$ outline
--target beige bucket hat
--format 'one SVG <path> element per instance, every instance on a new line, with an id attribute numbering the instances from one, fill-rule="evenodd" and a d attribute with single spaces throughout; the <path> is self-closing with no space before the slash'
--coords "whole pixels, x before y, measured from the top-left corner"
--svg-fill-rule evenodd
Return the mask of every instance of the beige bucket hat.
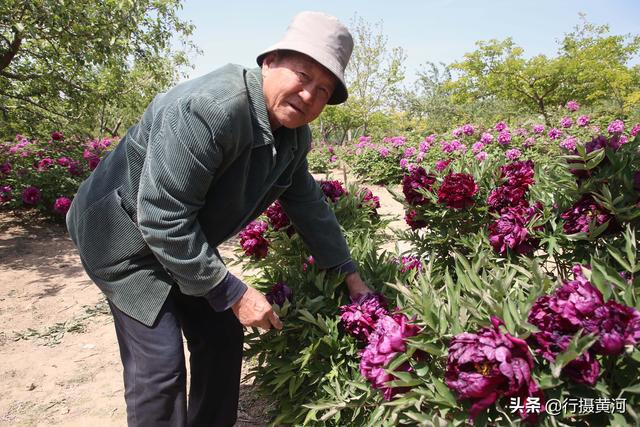
<path id="1" fill-rule="evenodd" d="M 270 53 L 277 50 L 289 50 L 302 53 L 310 57 L 328 69 L 338 80 L 335 90 L 327 104 L 340 104 L 348 99 L 348 94 L 344 78 L 344 71 L 350 58 L 353 48 L 353 39 L 347 28 L 335 17 L 321 12 L 305 11 L 296 15 L 288 27 L 284 37 L 278 42 L 260 54 L 257 58 L 258 65 L 262 65 L 262 61 Z"/>

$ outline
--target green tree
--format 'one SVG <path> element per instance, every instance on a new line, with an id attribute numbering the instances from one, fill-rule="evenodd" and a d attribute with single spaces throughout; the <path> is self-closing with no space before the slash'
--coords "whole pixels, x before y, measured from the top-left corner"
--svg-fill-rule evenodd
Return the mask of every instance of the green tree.
<path id="1" fill-rule="evenodd" d="M 345 73 L 345 77 L 349 92 L 349 98 L 346 103 L 336 106 L 328 106 L 313 126 L 315 134 L 326 140 L 332 138 L 341 143 L 353 135 L 366 133 L 373 122 L 379 122 L 379 117 L 374 113 L 392 111 L 397 102 L 398 95 L 400 91 L 400 83 L 404 78 L 404 72 L 403 63 L 406 57 L 401 47 L 388 48 L 388 38 L 384 35 L 382 21 L 372 25 L 366 22 L 363 18 L 356 16 L 352 21 L 350 29 L 354 38 L 354 49 L 348 66 Z"/>
<path id="2" fill-rule="evenodd" d="M 36 136 L 58 129 L 85 134 L 109 132 L 114 134 L 134 120 L 154 94 L 176 81 L 182 67 L 188 64 L 187 52 L 195 47 L 187 40 L 194 27 L 176 17 L 180 6 L 180 0 L 4 0 L 0 6 L 0 136 L 7 137 L 19 132 Z M 178 49 L 171 46 L 174 39 L 182 43 Z"/>

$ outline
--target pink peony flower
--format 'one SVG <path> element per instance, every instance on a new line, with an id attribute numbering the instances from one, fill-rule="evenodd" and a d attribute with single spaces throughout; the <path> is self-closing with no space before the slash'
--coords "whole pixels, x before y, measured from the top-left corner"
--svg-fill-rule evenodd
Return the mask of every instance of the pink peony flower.
<path id="1" fill-rule="evenodd" d="M 560 143 L 560 147 L 570 151 L 574 151 L 576 148 L 577 138 L 576 138 L 572 136 L 567 138 Z"/>
<path id="2" fill-rule="evenodd" d="M 70 207 L 72 202 L 69 198 L 62 196 L 63 197 L 58 197 L 55 201 L 53 206 L 53 210 L 57 213 L 61 215 L 66 215 Z"/>
<path id="3" fill-rule="evenodd" d="M 556 128 L 551 128 L 548 132 L 547 134 L 549 138 L 554 140 L 557 139 L 561 136 L 562 136 L 562 131 Z"/>
<path id="4" fill-rule="evenodd" d="M 570 111 L 574 112 L 578 110 L 580 107 L 578 102 L 573 100 L 571 100 L 566 103 L 566 108 Z"/>
<path id="5" fill-rule="evenodd" d="M 618 119 L 619 120 L 615 120 L 608 125 L 607 131 L 610 133 L 622 133 L 624 130 L 624 123 L 623 121 Z"/>
<path id="6" fill-rule="evenodd" d="M 438 202 L 446 205 L 446 207 L 454 209 L 463 209 L 472 206 L 475 202 L 473 196 L 478 192 L 478 186 L 471 175 L 463 173 L 450 173 L 444 177 L 444 179 L 438 191 Z"/>
<path id="7" fill-rule="evenodd" d="M 452 159 L 445 159 L 447 160 L 442 160 L 436 161 L 435 165 L 435 169 L 440 172 L 446 169 L 448 165 L 452 162 Z"/>
<path id="8" fill-rule="evenodd" d="M 536 124 L 534 125 L 533 126 L 533 132 L 537 134 L 540 134 L 544 132 L 545 128 L 545 126 L 541 124 Z"/>
<path id="9" fill-rule="evenodd" d="M 516 149 L 511 149 L 506 151 L 505 156 L 507 159 L 512 161 L 518 159 L 522 154 L 520 150 Z"/>
<path id="10" fill-rule="evenodd" d="M 587 126 L 589 124 L 590 120 L 589 116 L 585 115 L 582 115 L 578 117 L 576 123 L 577 121 L 578 126 L 583 127 Z"/>
<path id="11" fill-rule="evenodd" d="M 561 126 L 564 128 L 570 128 L 573 124 L 573 120 L 569 117 L 563 117 L 560 122 Z"/>
<path id="12" fill-rule="evenodd" d="M 504 131 L 507 127 L 507 125 L 503 122 L 497 122 L 495 125 L 494 129 L 498 132 L 500 132 Z"/>
<path id="13" fill-rule="evenodd" d="M 413 270 L 422 271 L 422 264 L 420 258 L 413 256 L 403 256 L 400 261 L 401 267 L 400 272 L 404 273 Z"/>
<path id="14" fill-rule="evenodd" d="M 450 344 L 445 376 L 445 382 L 456 394 L 459 400 L 469 401 L 471 405 L 469 412 L 471 417 L 475 418 L 501 398 L 510 397 L 518 397 L 527 402 L 527 397 L 537 397 L 543 406 L 544 395 L 533 378 L 532 373 L 534 365 L 527 343 L 520 339 L 501 332 L 499 326 L 504 323 L 493 315 L 491 321 L 493 327 L 484 328 L 476 333 L 462 333 L 455 336 Z M 524 408 L 519 411 L 520 418 L 534 423 L 538 414 Z"/>
<path id="15" fill-rule="evenodd" d="M 414 156 L 416 153 L 416 149 L 413 147 L 410 147 L 406 148 L 402 156 L 408 158 Z"/>
<path id="16" fill-rule="evenodd" d="M 359 205 L 359 208 L 366 206 L 370 208 L 376 213 L 377 208 L 380 208 L 380 201 L 379 197 L 374 195 L 371 190 L 365 187 L 362 187 L 359 192 L 362 199 L 362 204 Z"/>
<path id="17" fill-rule="evenodd" d="M 486 132 L 482 133 L 479 143 L 480 142 L 484 144 L 490 144 L 492 141 L 493 143 L 494 138 L 492 134 Z"/>
<path id="18" fill-rule="evenodd" d="M 390 150 L 389 149 L 385 147 L 382 147 L 378 149 L 378 151 L 379 155 L 384 158 L 388 156 L 390 154 Z"/>
<path id="19" fill-rule="evenodd" d="M 38 171 L 43 171 L 49 168 L 55 164 L 55 163 L 52 158 L 46 157 L 45 157 L 38 162 L 38 166 L 37 167 Z"/>
<path id="20" fill-rule="evenodd" d="M 22 192 L 22 199 L 24 204 L 27 205 L 33 206 L 37 205 L 40 201 L 42 197 L 41 191 L 38 187 L 34 186 L 27 186 Z"/>
<path id="21" fill-rule="evenodd" d="M 475 130 L 475 128 L 470 124 L 465 124 L 462 128 L 463 133 L 468 136 L 470 136 L 474 134 Z"/>
<path id="22" fill-rule="evenodd" d="M 59 158 L 56 161 L 58 165 L 63 167 L 67 167 L 71 164 L 71 160 L 67 157 L 64 156 Z"/>
<path id="23" fill-rule="evenodd" d="M 630 132 L 630 135 L 634 137 L 636 137 L 640 132 L 640 123 L 636 123 L 632 128 Z"/>
<path id="24" fill-rule="evenodd" d="M 483 151 L 481 151 L 475 155 L 476 160 L 477 160 L 480 162 L 482 162 L 488 158 L 488 156 L 487 152 Z"/>
<path id="25" fill-rule="evenodd" d="M 498 142 L 502 145 L 508 145 L 511 141 L 511 134 L 508 130 L 504 130 L 498 134 Z"/>
<path id="26" fill-rule="evenodd" d="M 472 146 L 472 150 L 474 154 L 476 154 L 483 150 L 485 145 L 481 142 L 480 141 L 475 143 Z"/>
<path id="27" fill-rule="evenodd" d="M 266 257 L 268 253 L 268 248 L 269 244 L 263 235 L 267 229 L 267 223 L 263 221 L 253 221 L 247 225 L 244 230 L 239 233 L 240 241 L 241 246 L 247 256 L 253 256 L 258 259 Z"/>

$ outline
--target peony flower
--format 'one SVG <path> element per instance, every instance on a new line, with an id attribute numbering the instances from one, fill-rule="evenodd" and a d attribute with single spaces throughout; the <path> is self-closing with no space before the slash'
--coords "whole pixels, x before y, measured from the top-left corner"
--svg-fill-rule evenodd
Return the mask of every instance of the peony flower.
<path id="1" fill-rule="evenodd" d="M 527 225 L 535 215 L 536 209 L 532 207 L 519 206 L 517 207 L 509 207 L 503 210 L 499 218 L 489 225 L 489 241 L 494 250 L 501 255 L 505 255 L 508 249 L 520 255 L 529 254 L 537 248 L 539 242 L 531 237 L 527 228 Z"/>
<path id="2" fill-rule="evenodd" d="M 634 137 L 636 137 L 640 132 L 640 123 L 636 123 L 632 128 L 630 132 L 630 135 Z"/>
<path id="3" fill-rule="evenodd" d="M 624 350 L 624 345 L 635 346 L 640 340 L 640 312 L 634 308 L 609 300 L 604 305 L 597 307 L 590 318 L 586 319 L 583 323 L 586 332 L 595 334 L 599 338 L 592 348 L 595 353 L 614 356 L 622 354 Z"/>
<path id="4" fill-rule="evenodd" d="M 621 120 L 617 119 L 612 122 L 608 125 L 607 131 L 610 133 L 622 133 L 624 130 L 624 122 Z"/>
<path id="5" fill-rule="evenodd" d="M 590 120 L 589 116 L 585 115 L 582 115 L 578 117 L 576 123 L 579 125 L 577 126 L 583 127 L 587 126 L 590 122 Z"/>
<path id="6" fill-rule="evenodd" d="M 409 147 L 407 148 L 406 148 L 403 154 L 404 157 L 411 157 L 415 155 L 416 153 L 416 149 L 413 147 Z"/>
<path id="7" fill-rule="evenodd" d="M 241 246 L 247 256 L 253 256 L 259 259 L 267 256 L 269 242 L 262 236 L 267 229 L 267 223 L 263 221 L 253 221 L 247 225 L 244 230 L 239 233 L 240 241 Z"/>
<path id="8" fill-rule="evenodd" d="M 42 197 L 41 191 L 38 187 L 34 186 L 27 186 L 22 192 L 22 199 L 24 204 L 33 206 L 37 205 L 40 201 Z"/>
<path id="9" fill-rule="evenodd" d="M 544 132 L 545 128 L 545 126 L 541 124 L 536 124 L 534 125 L 533 126 L 533 132 L 537 134 L 540 134 Z"/>
<path id="10" fill-rule="evenodd" d="M 483 151 L 481 151 L 475 155 L 476 161 L 477 159 L 480 163 L 488 158 L 488 156 L 487 152 Z"/>
<path id="11" fill-rule="evenodd" d="M 8 185 L 3 185 L 1 186 L 0 187 L 0 203 L 5 203 L 11 201 L 13 195 L 12 191 L 12 187 Z"/>
<path id="12" fill-rule="evenodd" d="M 531 137 L 528 138 L 527 137 L 523 143 L 523 147 L 528 148 L 534 145 L 536 141 L 535 138 Z"/>
<path id="13" fill-rule="evenodd" d="M 57 141 L 59 141 L 63 139 L 64 138 L 62 133 L 57 131 L 55 131 L 51 133 L 51 136 L 52 140 Z"/>
<path id="14" fill-rule="evenodd" d="M 476 154 L 483 150 L 485 145 L 481 142 L 480 141 L 475 143 L 472 146 L 472 150 L 474 154 Z"/>
<path id="15" fill-rule="evenodd" d="M 45 157 L 38 162 L 38 168 L 37 166 L 38 171 L 43 171 L 49 168 L 55 164 L 55 163 L 52 158 L 46 157 Z"/>
<path id="16" fill-rule="evenodd" d="M 399 164 L 400 168 L 404 169 L 407 168 L 408 164 L 408 160 L 406 158 L 402 158 L 401 160 L 400 158 Z"/>
<path id="17" fill-rule="evenodd" d="M 333 155 L 328 159 L 329 163 L 334 163 L 338 160 L 338 156 L 337 155 Z"/>
<path id="18" fill-rule="evenodd" d="M 547 134 L 549 138 L 554 140 L 559 138 L 562 134 L 562 131 L 556 128 L 551 128 L 548 132 Z"/>
<path id="19" fill-rule="evenodd" d="M 284 211 L 279 201 L 275 201 L 272 205 L 268 207 L 265 213 L 274 230 L 279 230 L 284 228 L 290 225 L 290 221 L 288 215 Z M 294 230 L 292 226 L 286 231 Z"/>
<path id="20" fill-rule="evenodd" d="M 347 333 L 352 336 L 364 342 L 368 341 L 370 334 L 374 332 L 376 323 L 382 316 L 388 315 L 388 305 L 384 296 L 378 293 L 364 295 L 357 299 L 353 300 L 351 304 L 345 305 L 339 307 L 341 323 Z"/>
<path id="21" fill-rule="evenodd" d="M 448 165 L 452 162 L 452 159 L 448 159 L 446 160 L 441 160 L 436 162 L 435 165 L 435 169 L 438 171 L 442 171 L 446 169 Z"/>
<path id="22" fill-rule="evenodd" d="M 520 150 L 516 149 L 511 149 L 506 151 L 505 156 L 507 159 L 512 161 L 518 159 L 522 154 Z"/>
<path id="23" fill-rule="evenodd" d="M 379 155 L 384 158 L 388 156 L 390 154 L 390 150 L 389 149 L 385 147 L 382 147 L 378 149 L 378 151 Z"/>
<path id="24" fill-rule="evenodd" d="M 369 136 L 363 136 L 365 135 L 358 137 L 358 144 L 362 144 L 363 146 L 367 144 L 371 143 L 371 137 Z"/>
<path id="25" fill-rule="evenodd" d="M 502 185 L 493 189 L 490 193 L 487 199 L 487 204 L 489 207 L 489 211 L 501 213 L 504 209 L 515 207 L 526 207 L 530 206 L 525 197 L 527 189 L 525 186 L 516 186 Z"/>
<path id="26" fill-rule="evenodd" d="M 422 264 L 421 259 L 415 256 L 403 256 L 400 260 L 401 267 L 400 272 L 404 273 L 413 270 L 422 271 Z"/>
<path id="27" fill-rule="evenodd" d="M 76 161 L 70 161 L 69 165 L 67 167 L 68 171 L 71 176 L 77 176 L 81 174 L 82 173 L 80 165 L 80 163 Z"/>
<path id="28" fill-rule="evenodd" d="M 405 200 L 411 205 L 423 205 L 429 202 L 429 198 L 420 193 L 418 190 L 423 190 L 432 191 L 432 186 L 436 180 L 435 176 L 427 173 L 423 167 L 417 167 L 409 174 L 403 175 L 402 182 L 403 193 L 405 196 Z"/>
<path id="29" fill-rule="evenodd" d="M 478 192 L 478 186 L 471 175 L 463 173 L 450 173 L 444 177 L 444 179 L 438 191 L 438 203 L 444 203 L 448 208 L 459 209 L 463 209 L 472 206 L 475 202 L 473 196 Z"/>
<path id="30" fill-rule="evenodd" d="M 495 125 L 494 129 L 498 132 L 501 132 L 507 128 L 507 125 L 503 122 L 497 122 Z"/>
<path id="31" fill-rule="evenodd" d="M 573 234 L 581 232 L 588 233 L 592 222 L 598 227 L 608 221 L 611 221 L 609 228 L 613 227 L 614 218 L 606 209 L 595 201 L 590 194 L 585 194 L 582 198 L 575 203 L 572 207 L 563 212 L 560 216 L 564 221 L 563 229 L 566 234 Z"/>
<path id="32" fill-rule="evenodd" d="M 574 151 L 576 148 L 577 138 L 576 138 L 572 136 L 567 138 L 560 143 L 560 147 L 570 151 Z"/>
<path id="33" fill-rule="evenodd" d="M 1 164 L 0 165 L 0 174 L 7 175 L 11 173 L 12 169 L 12 164 L 8 161 Z"/>
<path id="34" fill-rule="evenodd" d="M 311 266 L 315 264 L 315 260 L 314 260 L 313 256 L 310 255 L 303 264 L 302 266 L 303 272 L 306 272 L 310 267 Z"/>
<path id="35" fill-rule="evenodd" d="M 570 111 L 574 112 L 578 110 L 580 107 L 577 101 L 571 100 L 566 103 L 566 108 Z"/>
<path id="36" fill-rule="evenodd" d="M 321 180 L 319 183 L 322 191 L 327 199 L 335 203 L 347 192 L 343 187 L 340 181 L 334 180 Z"/>
<path id="37" fill-rule="evenodd" d="M 493 143 L 494 138 L 492 134 L 485 132 L 481 134 L 480 142 L 482 142 L 484 144 L 490 144 L 492 141 Z"/>
<path id="38" fill-rule="evenodd" d="M 63 157 L 58 158 L 56 161 L 58 165 L 63 167 L 67 167 L 70 165 L 71 161 L 68 157 L 63 156 Z"/>
<path id="39" fill-rule="evenodd" d="M 70 207 L 72 202 L 69 198 L 62 196 L 63 197 L 58 197 L 55 201 L 53 207 L 54 212 L 55 212 L 61 215 L 66 215 Z"/>
<path id="40" fill-rule="evenodd" d="M 291 288 L 287 286 L 285 282 L 280 282 L 273 285 L 269 291 L 264 296 L 271 305 L 275 304 L 281 307 L 285 304 L 285 301 L 293 302 L 293 292 Z"/>
<path id="41" fill-rule="evenodd" d="M 402 146 L 406 143 L 406 138 L 402 136 L 398 136 L 390 138 L 390 141 L 393 147 L 397 147 L 395 148 Z"/>
<path id="42" fill-rule="evenodd" d="M 471 405 L 469 412 L 471 417 L 475 418 L 501 398 L 510 397 L 518 397 L 527 402 L 527 397 L 538 397 L 542 403 L 544 396 L 531 374 L 534 366 L 533 360 L 526 342 L 507 333 L 503 334 L 498 328 L 504 322 L 492 315 L 492 327 L 483 328 L 476 333 L 462 333 L 455 336 L 450 343 L 444 383 L 456 393 L 459 400 L 470 401 Z M 522 408 L 519 413 L 520 417 L 528 421 L 535 422 L 537 414 Z"/>
<path id="43" fill-rule="evenodd" d="M 524 137 L 528 136 L 528 131 L 524 128 L 517 128 L 515 131 L 515 133 L 517 136 Z"/>
<path id="44" fill-rule="evenodd" d="M 475 130 L 475 128 L 470 124 L 465 124 L 464 126 L 463 124 L 462 130 L 465 135 L 470 136 L 474 134 Z"/>
<path id="45" fill-rule="evenodd" d="M 414 230 L 426 227 L 427 224 L 425 220 L 419 219 L 415 219 L 418 217 L 418 213 L 414 210 L 410 210 L 406 211 L 405 218 L 405 222 L 409 225 L 412 230 Z"/>
<path id="46" fill-rule="evenodd" d="M 560 121 L 560 125 L 564 128 L 570 128 L 573 124 L 573 120 L 569 117 L 563 117 Z"/>
<path id="47" fill-rule="evenodd" d="M 505 131 L 500 132 L 497 138 L 498 142 L 502 145 L 508 145 L 511 141 L 511 133 L 507 130 L 503 130 Z"/>
<path id="48" fill-rule="evenodd" d="M 429 149 L 431 146 L 431 144 L 425 140 L 419 143 L 419 152 L 422 153 L 426 153 Z"/>
<path id="49" fill-rule="evenodd" d="M 371 208 L 375 212 L 377 208 L 380 208 L 380 201 L 379 197 L 374 195 L 371 190 L 363 186 L 360 190 L 360 194 L 363 203 L 359 205 L 360 209 L 363 205 Z"/>
<path id="50" fill-rule="evenodd" d="M 452 135 L 457 138 L 458 137 L 460 137 L 463 133 L 463 129 L 461 127 L 457 127 L 459 128 L 456 128 L 452 131 Z"/>
<path id="51" fill-rule="evenodd" d="M 405 388 L 391 388 L 386 384 L 396 378 L 392 375 L 386 372 L 386 368 L 397 355 L 406 351 L 406 339 L 418 334 L 419 330 L 418 326 L 410 324 L 408 318 L 403 314 L 399 313 L 392 315 L 383 315 L 378 320 L 374 331 L 370 334 L 367 347 L 361 352 L 360 371 L 363 377 L 367 379 L 375 389 L 381 390 L 385 399 L 390 400 L 395 394 L 408 390 Z M 410 365 L 406 362 L 396 370 L 405 371 L 411 371 Z"/>
<path id="52" fill-rule="evenodd" d="M 530 159 L 525 161 L 517 161 L 501 166 L 501 177 L 507 179 L 507 184 L 513 187 L 522 187 L 526 188 L 535 183 L 534 176 L 534 164 Z"/>

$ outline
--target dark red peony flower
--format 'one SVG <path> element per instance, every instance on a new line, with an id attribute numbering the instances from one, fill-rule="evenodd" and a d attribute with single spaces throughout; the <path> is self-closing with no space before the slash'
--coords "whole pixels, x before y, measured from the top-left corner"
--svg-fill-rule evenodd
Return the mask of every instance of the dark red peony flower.
<path id="1" fill-rule="evenodd" d="M 633 346 L 640 342 L 640 312 L 634 308 L 609 300 L 603 305 L 595 309 L 593 316 L 584 321 L 584 327 L 587 332 L 596 334 L 599 338 L 592 348 L 596 353 L 606 355 L 620 355 L 624 350 L 625 345 Z"/>
<path id="2" fill-rule="evenodd" d="M 436 182 L 436 177 L 432 174 L 428 174 L 423 167 L 415 167 L 409 174 L 405 174 L 402 179 L 402 186 L 406 201 L 411 205 L 424 205 L 430 200 L 418 191 L 419 190 L 432 191 L 432 185 Z"/>
<path id="3" fill-rule="evenodd" d="M 262 236 L 267 229 L 267 223 L 263 221 L 253 221 L 246 226 L 244 230 L 239 233 L 240 243 L 246 255 L 255 257 L 256 258 L 265 258 L 268 252 L 268 241 Z"/>
<path id="4" fill-rule="evenodd" d="M 507 185 L 500 185 L 491 191 L 487 199 L 487 204 L 490 212 L 499 212 L 499 213 L 508 208 L 512 208 L 521 207 L 525 208 L 529 206 L 529 204 L 525 197 L 527 190 L 525 187 L 515 187 Z"/>
<path id="5" fill-rule="evenodd" d="M 27 205 L 33 206 L 37 205 L 40 201 L 42 197 L 41 191 L 38 187 L 34 186 L 27 186 L 22 192 L 22 199 L 24 204 Z"/>
<path id="6" fill-rule="evenodd" d="M 478 192 L 478 186 L 471 175 L 463 173 L 450 173 L 444 177 L 443 182 L 438 191 L 438 203 L 444 203 L 448 208 L 459 209 L 463 209 L 472 206 L 475 202 L 473 196 Z"/>
<path id="7" fill-rule="evenodd" d="M 337 202 L 346 192 L 340 181 L 334 180 L 321 180 L 319 183 L 322 190 L 324 194 L 327 199 L 333 202 Z"/>
<path id="8" fill-rule="evenodd" d="M 536 213 L 536 208 L 532 207 L 512 207 L 505 209 L 499 218 L 489 225 L 489 240 L 491 245 L 495 251 L 502 255 L 506 254 L 508 249 L 520 255 L 531 253 L 537 248 L 539 241 L 531 237 L 526 225 L 532 220 Z"/>
<path id="9" fill-rule="evenodd" d="M 564 220 L 563 231 L 567 234 L 574 234 L 580 232 L 588 233 L 592 222 L 597 226 L 601 225 L 608 221 L 610 221 L 609 230 L 615 228 L 615 220 L 611 214 L 602 206 L 596 202 L 590 194 L 585 194 L 581 199 L 576 202 L 573 206 L 559 216 Z"/>
<path id="10" fill-rule="evenodd" d="M 271 206 L 269 206 L 265 212 L 265 214 L 268 218 L 274 230 L 279 230 L 284 228 L 290 225 L 290 221 L 288 216 L 284 211 L 279 201 L 275 201 Z M 294 234 L 295 230 L 291 227 L 286 231 L 290 231 L 290 235 Z"/>
<path id="11" fill-rule="evenodd" d="M 59 141 L 63 139 L 64 138 L 62 133 L 57 131 L 53 131 L 51 135 L 52 140 L 57 141 Z"/>
<path id="12" fill-rule="evenodd" d="M 265 297 L 270 304 L 275 304 L 281 307 L 284 305 L 285 301 L 293 302 L 293 293 L 292 289 L 287 286 L 285 282 L 280 282 L 273 285 L 271 289 L 265 294 Z"/>
<path id="13" fill-rule="evenodd" d="M 527 343 L 520 339 L 501 332 L 498 327 L 504 322 L 492 315 L 492 327 L 483 328 L 476 333 L 463 333 L 455 336 L 449 346 L 449 353 L 445 375 L 445 382 L 457 395 L 459 400 L 466 400 L 471 402 L 470 414 L 473 419 L 500 399 L 506 397 L 519 397 L 523 402 L 529 397 L 538 397 L 543 404 L 544 395 L 531 375 L 534 365 Z M 524 408 L 518 413 L 522 419 L 534 422 L 537 414 L 527 412 Z"/>
<path id="14" fill-rule="evenodd" d="M 409 225 L 412 230 L 414 230 L 426 227 L 427 224 L 425 220 L 417 219 L 418 215 L 416 211 L 412 209 L 413 210 L 406 211 L 405 218 L 405 222 Z"/>
<path id="15" fill-rule="evenodd" d="M 530 159 L 525 161 L 517 161 L 501 166 L 501 177 L 506 179 L 509 186 L 514 187 L 524 187 L 526 191 L 530 185 L 535 184 L 534 175 L 534 164 Z"/>

